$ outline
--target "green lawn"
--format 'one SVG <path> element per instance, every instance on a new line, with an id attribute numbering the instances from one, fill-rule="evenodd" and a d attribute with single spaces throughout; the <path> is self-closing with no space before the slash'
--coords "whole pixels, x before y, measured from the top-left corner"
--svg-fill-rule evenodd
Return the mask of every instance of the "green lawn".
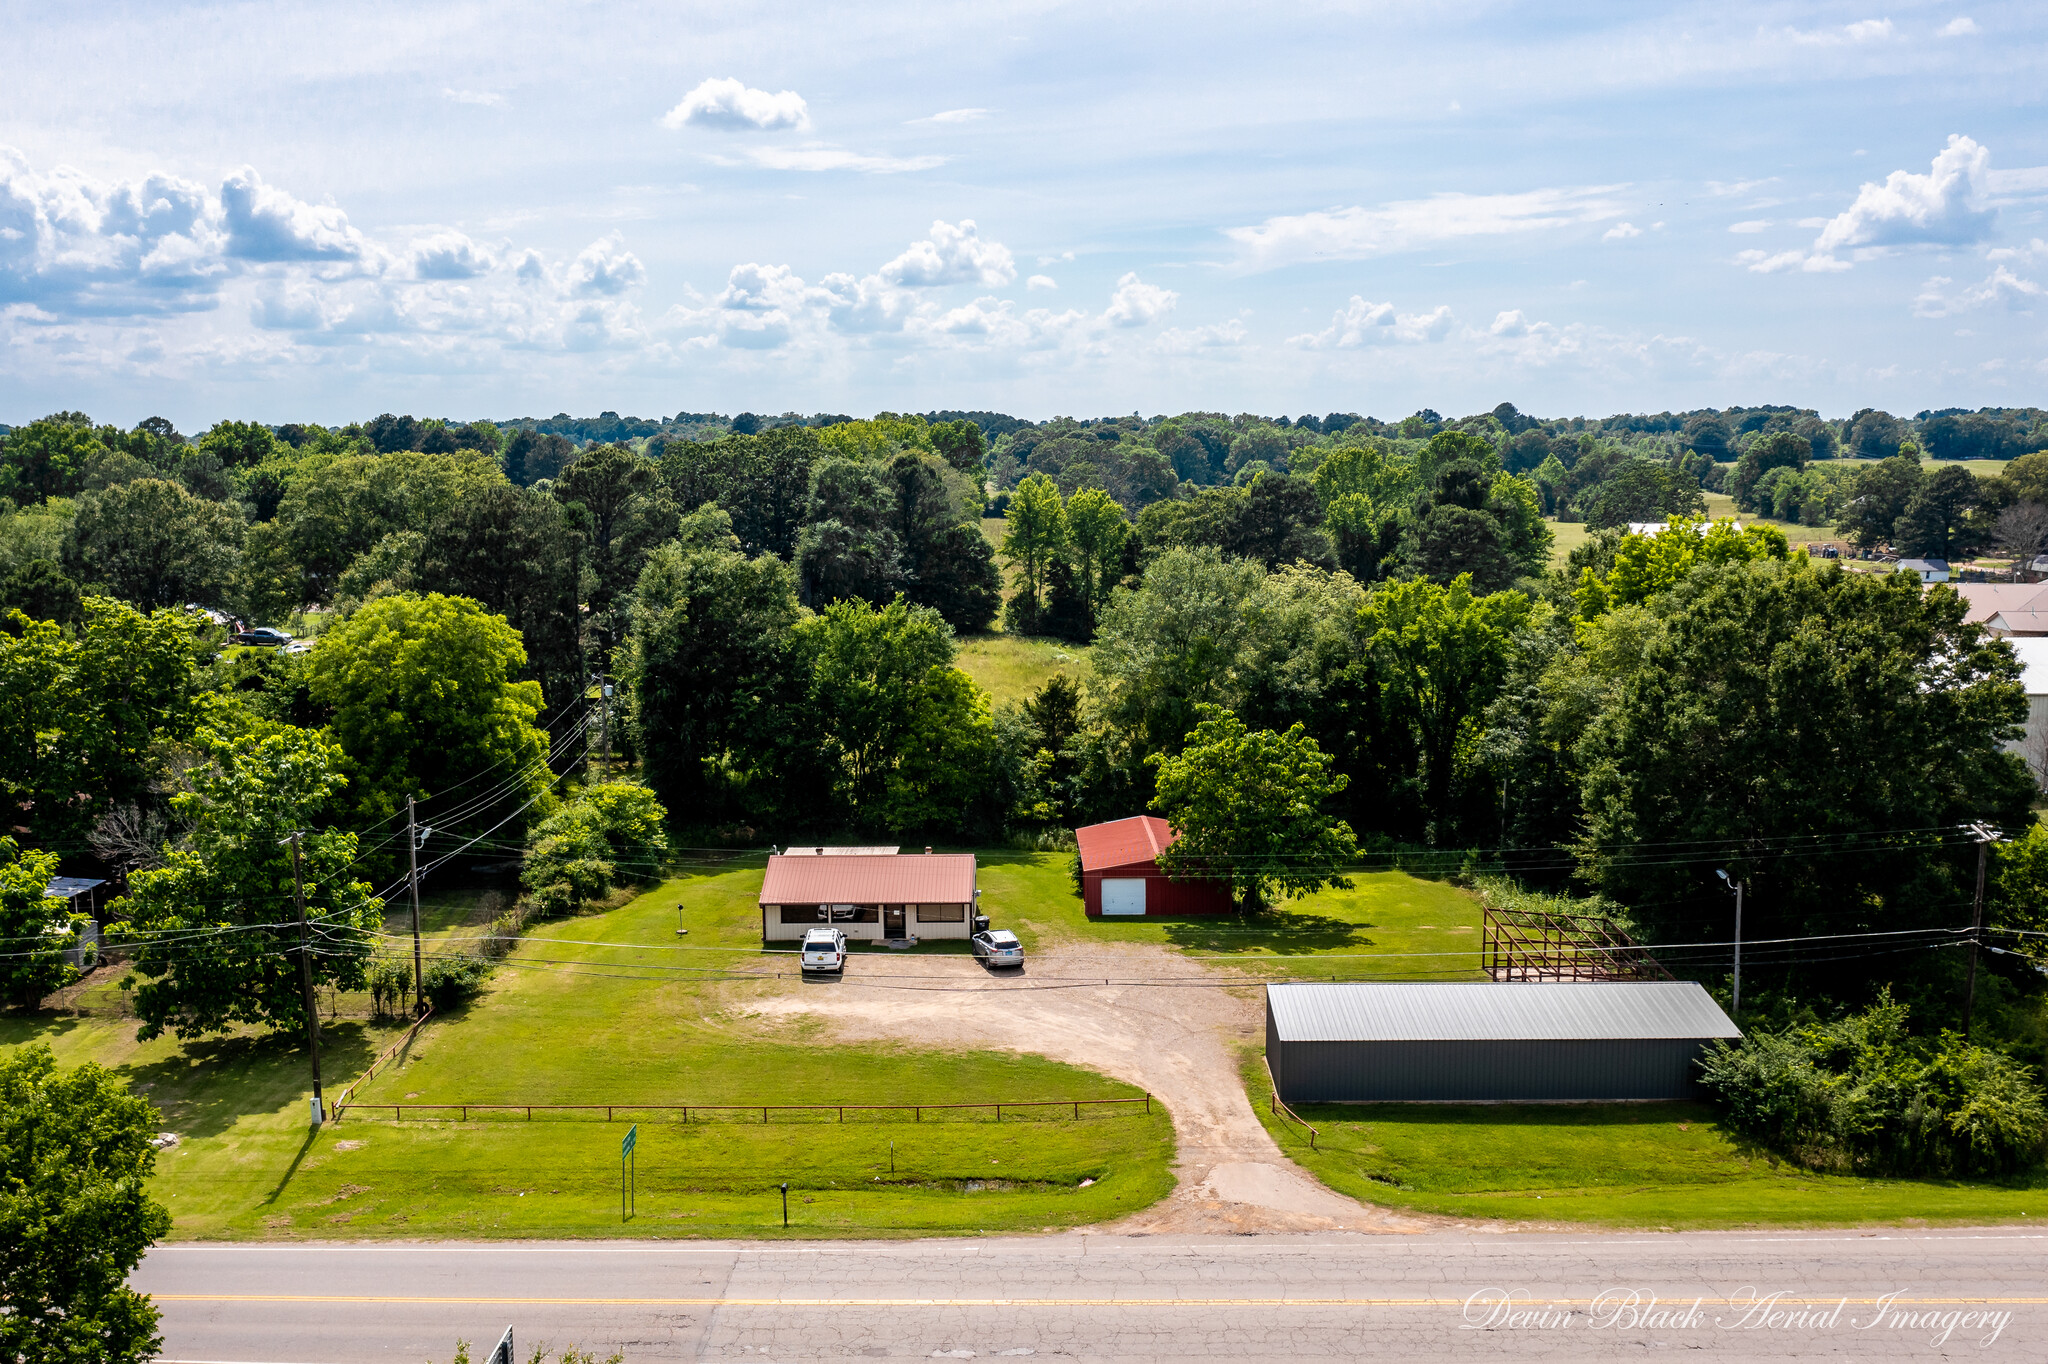
<path id="1" fill-rule="evenodd" d="M 476 1001 L 428 1024 L 407 1058 L 364 1088 L 362 1098 L 424 1102 L 617 1103 L 924 1103 L 1136 1096 L 1130 1086 L 1043 1058 L 933 1047 L 825 1045 L 816 1020 L 773 1027 L 743 1017 L 758 972 L 794 973 L 791 957 L 758 952 L 758 857 L 669 881 L 612 912 L 538 926 Z M 0 1020 L 0 1047 L 47 1039 L 66 1063 L 95 1058 L 136 1080 L 183 1140 L 161 1156 L 156 1186 L 184 1238 L 350 1235 L 593 1235 L 617 1232 L 616 1157 L 624 1121 L 393 1121 L 362 1110 L 312 1136 L 306 1128 L 307 1061 L 298 1042 L 250 1036 L 206 1043 L 134 1042 L 132 1019 L 39 1017 Z M 1084 1109 L 1082 1119 L 991 1122 L 983 1114 L 925 1123 L 877 1115 L 839 1125 L 779 1114 L 769 1125 L 642 1118 L 639 1235 L 753 1235 L 767 1232 L 767 1186 L 791 1181 L 793 1232 L 878 1235 L 1030 1229 L 1094 1222 L 1144 1206 L 1171 1190 L 1171 1119 L 1157 1103 L 1151 1110 Z M 396 1032 L 348 1021 L 326 1028 L 323 1058 L 332 1097 Z M 889 1140 L 896 1140 L 897 1172 L 888 1173 Z"/>
<path id="2" fill-rule="evenodd" d="M 1254 1109 L 1284 1151 L 1336 1191 L 1376 1204 L 1465 1217 L 1573 1222 L 1668 1229 L 1883 1223 L 2000 1223 L 2048 1213 L 2048 1175 L 2037 1174 L 2010 1183 L 1897 1180 L 1817 1175 L 1789 1166 L 1723 1132 L 1708 1105 L 1687 1103 L 1548 1105 L 1301 1105 L 1294 1111 L 1321 1131 L 1313 1151 L 1303 1129 L 1269 1110 L 1270 1085 L 1260 1055 L 1252 1052 L 1243 1071 Z"/>
<path id="3" fill-rule="evenodd" d="M 1177 947 L 1188 954 L 1268 974 L 1326 978 L 1479 979 L 1480 906 L 1477 898 L 1453 886 L 1394 871 L 1355 873 L 1353 890 L 1327 890 L 1255 916 L 1120 919 L 1088 919 L 1072 883 L 1069 853 L 981 852 L 978 878 L 983 908 L 996 926 L 1015 929 L 1026 945 L 1099 941 L 1150 942 Z"/>

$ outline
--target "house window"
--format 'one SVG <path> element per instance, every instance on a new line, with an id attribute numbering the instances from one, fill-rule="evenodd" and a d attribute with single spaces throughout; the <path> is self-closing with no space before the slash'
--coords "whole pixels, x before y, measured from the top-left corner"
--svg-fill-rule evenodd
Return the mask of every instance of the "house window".
<path id="1" fill-rule="evenodd" d="M 841 904 L 822 907 L 830 912 L 830 922 L 873 923 L 879 922 L 879 907 L 870 905 L 863 906 Z"/>
<path id="2" fill-rule="evenodd" d="M 961 904 L 917 905 L 916 920 L 921 923 L 957 923 L 964 922 L 967 908 Z"/>
<path id="3" fill-rule="evenodd" d="M 819 906 L 782 906 L 780 912 L 780 922 L 784 924 L 805 924 L 827 922 L 824 908 Z"/>

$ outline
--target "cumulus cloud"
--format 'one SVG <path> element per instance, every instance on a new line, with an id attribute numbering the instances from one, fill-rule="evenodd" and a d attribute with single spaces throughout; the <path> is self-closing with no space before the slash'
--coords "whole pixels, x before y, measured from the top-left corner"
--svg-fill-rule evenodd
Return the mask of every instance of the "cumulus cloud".
<path id="1" fill-rule="evenodd" d="M 1965 245 L 1983 240 L 1990 231 L 1995 212 L 1981 205 L 1987 189 L 1989 150 L 1965 135 L 1952 135 L 1925 175 L 1903 170 L 1892 171 L 1883 183 L 1865 182 L 1851 207 L 1827 223 L 1813 245 L 1816 252 L 1826 254 L 1851 248 L 1921 245 Z"/>
<path id="2" fill-rule="evenodd" d="M 1000 243 L 981 239 L 975 221 L 966 218 L 956 225 L 934 221 L 929 239 L 912 243 L 904 252 L 882 266 L 878 273 L 885 282 L 898 286 L 924 288 L 970 283 L 997 287 L 1009 284 L 1017 275 L 1012 253 Z"/>
<path id="3" fill-rule="evenodd" d="M 1377 208 L 1345 207 L 1271 218 L 1258 225 L 1226 229 L 1225 234 L 1238 248 L 1243 263 L 1254 268 L 1270 268 L 1305 260 L 1359 259 L 1477 237 L 1498 236 L 1593 223 L 1620 217 L 1624 207 L 1610 197 L 1618 185 L 1573 189 L 1542 189 L 1520 193 L 1477 195 L 1446 193 L 1426 199 L 1390 203 Z"/>
<path id="4" fill-rule="evenodd" d="M 1952 291 L 1953 279 L 1943 276 L 1930 277 L 1914 301 L 1913 310 L 1916 316 L 1933 318 L 1949 316 L 1978 309 L 2002 307 L 2013 310 L 2029 310 L 2041 304 L 2048 292 L 2037 282 L 2019 276 L 2001 263 L 1980 284 Z"/>
<path id="5" fill-rule="evenodd" d="M 2024 246 L 1992 249 L 1985 253 L 1987 261 L 2017 260 L 2029 263 L 2048 260 L 2048 242 L 2037 236 Z"/>
<path id="6" fill-rule="evenodd" d="M 493 264 L 492 259 L 463 233 L 448 230 L 418 239 L 412 244 L 411 257 L 415 278 L 427 280 L 454 280 L 475 278 L 489 271 Z"/>
<path id="7" fill-rule="evenodd" d="M 1033 274 L 1027 281 L 1027 288 L 1031 290 L 1052 290 L 1057 289 L 1057 283 L 1052 277 L 1041 274 Z"/>
<path id="8" fill-rule="evenodd" d="M 1624 240 L 1642 235 L 1642 230 L 1631 223 L 1624 221 L 1607 230 L 1602 236 L 1602 240 Z"/>
<path id="9" fill-rule="evenodd" d="M 944 125 L 965 123 L 987 118 L 992 111 L 986 108 L 970 107 L 943 111 L 936 114 L 906 121 L 911 125 L 929 124 Z"/>
<path id="10" fill-rule="evenodd" d="M 728 132 L 807 130 L 810 125 L 806 103 L 795 91 L 785 90 L 775 94 L 749 87 L 736 78 L 709 78 L 701 82 L 661 119 L 664 126 L 675 130 L 688 126 Z"/>
<path id="11" fill-rule="evenodd" d="M 1109 306 L 1103 315 L 1106 322 L 1115 327 L 1133 327 L 1145 325 L 1173 310 L 1179 295 L 1172 290 L 1143 283 L 1135 272 L 1128 272 L 1119 278 Z"/>
<path id="12" fill-rule="evenodd" d="M 1730 225 L 1728 232 L 1739 234 L 1753 234 L 1763 232 L 1774 224 L 1769 220 L 1747 220 Z"/>
<path id="13" fill-rule="evenodd" d="M 645 270 L 637 256 L 625 249 L 620 234 L 612 233 L 592 243 L 583 250 L 568 269 L 568 291 L 574 297 L 615 297 L 645 281 Z"/>
<path id="14" fill-rule="evenodd" d="M 1439 305 L 1434 311 L 1422 314 L 1399 314 L 1392 302 L 1372 303 L 1354 294 L 1346 307 L 1334 313 L 1330 327 L 1318 332 L 1292 336 L 1287 344 L 1313 349 L 1348 349 L 1375 346 L 1411 345 L 1439 341 L 1449 334 L 1454 321 L 1449 305 Z"/>
<path id="15" fill-rule="evenodd" d="M 254 262 L 332 262 L 359 261 L 369 254 L 366 237 L 350 225 L 344 212 L 335 207 L 310 204 L 264 182 L 253 168 L 245 167 L 224 181 L 219 195 L 227 237 L 227 255 Z"/>
<path id="16" fill-rule="evenodd" d="M 1980 32 L 1978 25 L 1969 16 L 1957 16 L 1937 31 L 1940 37 L 1954 37 L 1974 35 Z"/>

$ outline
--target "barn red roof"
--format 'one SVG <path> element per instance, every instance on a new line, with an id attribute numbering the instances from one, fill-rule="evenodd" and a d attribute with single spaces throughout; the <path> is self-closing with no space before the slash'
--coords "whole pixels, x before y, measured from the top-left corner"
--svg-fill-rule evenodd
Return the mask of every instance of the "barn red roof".
<path id="1" fill-rule="evenodd" d="M 1138 816 L 1076 829 L 1076 838 L 1084 871 L 1096 871 L 1154 861 L 1159 853 L 1176 841 L 1177 836 L 1165 819 L 1153 816 Z"/>
<path id="2" fill-rule="evenodd" d="M 975 896 L 976 858 L 970 854 L 828 855 L 771 855 L 759 900 L 764 905 L 971 903 Z"/>

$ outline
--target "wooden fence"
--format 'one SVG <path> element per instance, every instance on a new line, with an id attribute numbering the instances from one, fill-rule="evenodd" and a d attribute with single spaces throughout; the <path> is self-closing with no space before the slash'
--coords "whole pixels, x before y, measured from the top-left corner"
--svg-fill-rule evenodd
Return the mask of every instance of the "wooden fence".
<path id="1" fill-rule="evenodd" d="M 581 1104 L 462 1103 L 371 1102 L 342 1100 L 334 1106 L 334 1121 L 339 1122 L 347 1111 L 358 1108 L 374 1115 L 390 1111 L 393 1120 L 404 1120 L 408 1115 L 454 1113 L 457 1121 L 468 1121 L 471 1113 L 522 1113 L 529 1123 L 537 1113 L 603 1113 L 605 1122 L 615 1121 L 620 1114 L 675 1113 L 683 1123 L 691 1122 L 691 1115 L 759 1114 L 761 1124 L 767 1124 L 774 1113 L 833 1113 L 838 1122 L 845 1122 L 847 1113 L 912 1113 L 914 1122 L 921 1122 L 925 1113 L 967 1110 L 990 1111 L 999 1123 L 1005 1109 L 1071 1109 L 1073 1118 L 1078 1120 L 1084 1107 L 1140 1103 L 1148 1115 L 1152 1110 L 1152 1096 L 1148 1093 L 1138 1097 L 1082 1100 L 990 1101 L 975 1103 L 895 1104 L 667 1104 L 643 1103 Z"/>

